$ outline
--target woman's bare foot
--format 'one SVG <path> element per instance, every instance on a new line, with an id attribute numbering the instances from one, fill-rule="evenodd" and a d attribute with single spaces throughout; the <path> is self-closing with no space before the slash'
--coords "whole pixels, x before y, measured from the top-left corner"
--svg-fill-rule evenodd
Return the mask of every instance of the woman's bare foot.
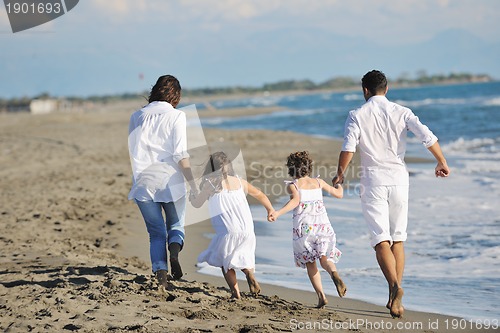
<path id="1" fill-rule="evenodd" d="M 254 274 L 252 271 L 248 271 L 248 272 L 246 275 L 246 277 L 250 291 L 254 296 L 258 295 L 261 291 L 260 286 L 255 278 Z"/>
<path id="2" fill-rule="evenodd" d="M 333 271 L 332 275 L 331 277 L 336 287 L 339 297 L 342 297 L 346 295 L 347 289 L 343 281 L 340 277 L 337 271 Z"/>
<path id="3" fill-rule="evenodd" d="M 164 288 L 168 290 L 172 287 L 171 286 L 169 282 L 169 278 L 168 271 L 164 270 L 159 270 L 155 272 L 156 277 L 159 285 L 164 287 Z"/>
<path id="4" fill-rule="evenodd" d="M 390 302 L 390 313 L 393 318 L 400 318 L 403 316 L 404 312 L 404 308 L 402 304 L 402 300 L 404 293 L 403 289 L 396 285 L 392 289 L 392 298 Z"/>
<path id="5" fill-rule="evenodd" d="M 328 301 L 325 295 L 324 294 L 320 296 L 319 295 L 318 303 L 316 307 L 317 308 L 319 309 L 322 308 L 328 304 Z"/>
<path id="6" fill-rule="evenodd" d="M 172 273 L 172 278 L 175 280 L 180 280 L 183 275 L 182 269 L 180 265 L 178 257 L 172 257 L 170 258 L 170 262 Z"/>

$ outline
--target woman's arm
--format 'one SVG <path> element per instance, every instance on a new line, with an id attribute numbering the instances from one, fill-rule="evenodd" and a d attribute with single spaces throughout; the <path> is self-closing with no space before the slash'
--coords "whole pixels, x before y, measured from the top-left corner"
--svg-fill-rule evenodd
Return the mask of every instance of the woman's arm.
<path id="1" fill-rule="evenodd" d="M 191 193 L 197 194 L 197 190 L 190 164 L 189 155 L 187 151 L 187 133 L 186 116 L 184 112 L 179 112 L 178 116 L 175 120 L 173 124 L 170 140 L 173 148 L 172 155 L 173 159 L 179 166 L 185 179 L 186 179 L 189 185 Z"/>
<path id="2" fill-rule="evenodd" d="M 201 207 L 204 203 L 209 198 L 212 193 L 212 191 L 210 187 L 210 184 L 206 184 L 209 182 L 206 182 L 202 187 L 201 192 L 198 193 L 193 196 L 192 196 L 190 201 L 192 205 L 196 208 L 197 208 Z"/>
<path id="3" fill-rule="evenodd" d="M 184 177 L 187 181 L 189 185 L 190 189 L 190 191 L 196 194 L 197 193 L 196 184 L 194 181 L 194 177 L 193 176 L 189 158 L 182 158 L 178 163 L 180 167 Z"/>
<path id="4" fill-rule="evenodd" d="M 326 191 L 328 193 L 334 197 L 338 198 L 342 198 L 343 196 L 343 188 L 341 184 L 340 183 L 336 184 L 336 186 L 335 187 L 331 186 L 321 179 L 319 179 L 319 181 L 321 185 L 322 190 Z"/>

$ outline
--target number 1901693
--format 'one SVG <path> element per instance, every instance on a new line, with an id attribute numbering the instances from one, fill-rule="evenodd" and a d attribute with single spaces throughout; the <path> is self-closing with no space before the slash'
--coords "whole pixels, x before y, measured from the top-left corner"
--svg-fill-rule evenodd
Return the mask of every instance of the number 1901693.
<path id="1" fill-rule="evenodd" d="M 21 2 L 10 2 L 6 4 L 6 9 L 8 14 L 58 14 L 62 13 L 63 9 L 60 2 L 50 3 L 52 2 L 40 3 L 36 3 L 38 4 L 33 3 Z"/>

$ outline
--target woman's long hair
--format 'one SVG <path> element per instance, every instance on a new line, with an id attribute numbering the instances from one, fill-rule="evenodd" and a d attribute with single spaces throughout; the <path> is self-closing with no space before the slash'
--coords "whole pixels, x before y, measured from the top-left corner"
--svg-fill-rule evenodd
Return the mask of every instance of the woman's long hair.
<path id="1" fill-rule="evenodd" d="M 215 189 L 215 192 L 219 192 L 223 189 L 222 182 L 227 179 L 228 175 L 233 176 L 235 175 L 231 162 L 227 155 L 224 152 L 221 151 L 211 154 L 208 161 L 203 174 L 203 179 L 200 185 L 200 191 L 207 181 L 209 181 Z"/>
<path id="2" fill-rule="evenodd" d="M 149 103 L 156 101 L 164 101 L 170 103 L 174 108 L 179 104 L 181 96 L 181 86 L 178 80 L 174 76 L 170 75 L 165 75 L 159 77 L 155 85 L 152 88 L 148 100 Z"/>

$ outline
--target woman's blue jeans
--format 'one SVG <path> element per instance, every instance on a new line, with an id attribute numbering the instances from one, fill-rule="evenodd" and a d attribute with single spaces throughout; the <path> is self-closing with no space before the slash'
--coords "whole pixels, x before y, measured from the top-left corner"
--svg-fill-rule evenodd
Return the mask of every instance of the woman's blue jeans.
<path id="1" fill-rule="evenodd" d="M 167 244 L 177 243 L 183 246 L 185 234 L 184 228 L 185 220 L 186 199 L 183 197 L 177 201 L 168 203 L 149 201 L 141 201 L 135 200 L 145 221 L 146 227 L 149 234 L 150 248 L 150 255 L 152 266 L 152 271 L 155 272 L 159 270 L 168 270 L 167 257 Z M 166 214 L 164 218 L 162 211 Z"/>

